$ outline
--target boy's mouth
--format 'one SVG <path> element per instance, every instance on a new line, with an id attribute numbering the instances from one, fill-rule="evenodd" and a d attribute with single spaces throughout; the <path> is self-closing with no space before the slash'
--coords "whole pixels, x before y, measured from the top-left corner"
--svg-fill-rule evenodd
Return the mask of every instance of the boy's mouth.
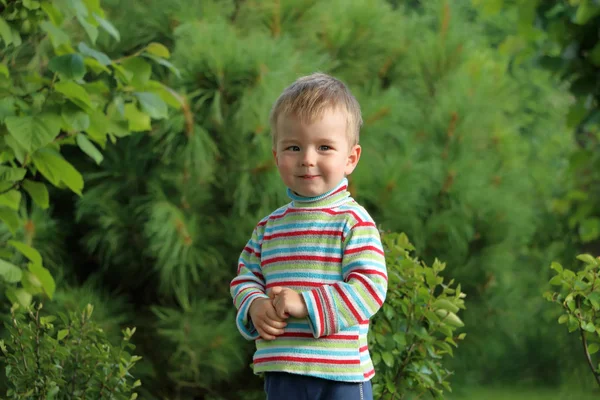
<path id="1" fill-rule="evenodd" d="M 318 177 L 318 175 L 301 175 L 300 177 L 303 179 L 313 179 Z"/>

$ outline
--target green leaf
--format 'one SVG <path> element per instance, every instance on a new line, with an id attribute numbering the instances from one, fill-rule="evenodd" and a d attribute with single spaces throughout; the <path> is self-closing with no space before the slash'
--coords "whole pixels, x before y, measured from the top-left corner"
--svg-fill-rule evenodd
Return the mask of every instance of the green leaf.
<path id="1" fill-rule="evenodd" d="M 69 330 L 67 329 L 62 329 L 64 330 L 59 330 L 57 336 L 57 340 L 62 340 L 69 334 Z"/>
<path id="2" fill-rule="evenodd" d="M 15 99 L 12 97 L 7 97 L 0 99 L 0 123 L 4 122 L 4 121 L 7 117 L 14 116 L 15 114 Z"/>
<path id="3" fill-rule="evenodd" d="M 146 84 L 147 89 L 158 95 L 170 106 L 176 109 L 180 109 L 185 103 L 185 101 L 183 97 L 175 91 L 159 82 L 151 80 Z"/>
<path id="4" fill-rule="evenodd" d="M 42 258 L 37 250 L 24 243 L 13 240 L 7 242 L 14 247 L 22 254 L 27 258 L 33 263 L 37 265 L 42 265 Z"/>
<path id="5" fill-rule="evenodd" d="M 18 210 L 20 205 L 21 199 L 21 192 L 18 190 L 11 190 L 1 195 L 0 196 L 0 206 L 6 206 L 14 210 Z"/>
<path id="6" fill-rule="evenodd" d="M 50 36 L 50 39 L 54 48 L 58 48 L 62 45 L 70 44 L 69 36 L 63 31 L 52 23 L 48 21 L 44 21 L 40 23 L 40 27 Z"/>
<path id="7" fill-rule="evenodd" d="M 125 116 L 128 122 L 129 129 L 134 132 L 142 131 L 146 131 L 151 129 L 151 121 L 150 116 L 144 113 L 140 112 L 134 104 L 129 103 L 125 105 Z"/>
<path id="8" fill-rule="evenodd" d="M 56 83 L 54 87 L 57 92 L 61 93 L 70 100 L 82 108 L 87 110 L 92 108 L 91 101 L 89 95 L 83 87 L 71 81 L 64 81 L 62 82 Z"/>
<path id="9" fill-rule="evenodd" d="M 17 212 L 6 207 L 0 207 L 0 218 L 7 226 L 12 234 L 14 235 L 21 224 L 18 213 Z"/>
<path id="10" fill-rule="evenodd" d="M 76 131 L 74 132 L 84 131 L 88 129 L 90 125 L 90 116 L 86 113 L 77 107 L 69 105 L 62 108 L 61 114 L 64 124 L 65 125 L 63 129 L 67 131 Z"/>
<path id="11" fill-rule="evenodd" d="M 103 149 L 106 143 L 106 135 L 108 131 L 109 123 L 108 119 L 101 111 L 95 111 L 89 114 L 90 118 L 90 125 L 86 132 L 92 140 L 99 144 Z"/>
<path id="12" fill-rule="evenodd" d="M 31 263 L 30 262 L 28 266 L 30 272 L 41 282 L 43 290 L 47 294 L 50 299 L 52 299 L 56 288 L 55 282 L 52 276 L 48 270 L 42 266 Z"/>
<path id="13" fill-rule="evenodd" d="M 0 259 L 0 275 L 6 282 L 11 283 L 15 283 L 20 281 L 22 277 L 22 269 L 17 266 L 5 260 Z"/>
<path id="14" fill-rule="evenodd" d="M 594 333 L 596 329 L 593 323 L 592 322 L 588 322 L 588 323 L 582 325 L 582 327 L 585 331 L 589 332 Z"/>
<path id="15" fill-rule="evenodd" d="M 84 16 L 80 15 L 77 15 L 77 19 L 88 35 L 92 44 L 95 44 L 98 36 L 98 28 L 86 20 Z"/>
<path id="16" fill-rule="evenodd" d="M 391 353 L 386 352 L 382 354 L 382 358 L 384 362 L 389 368 L 393 368 L 394 364 L 394 358 Z"/>
<path id="17" fill-rule="evenodd" d="M 29 180 L 25 180 L 22 184 L 22 186 L 26 192 L 30 195 L 34 202 L 43 209 L 47 209 L 49 206 L 49 194 L 45 184 L 41 182 L 37 182 Z"/>
<path id="18" fill-rule="evenodd" d="M 567 322 L 569 318 L 568 314 L 564 314 L 559 317 L 558 322 L 559 324 L 563 324 Z"/>
<path id="19" fill-rule="evenodd" d="M 168 114 L 168 109 L 166 103 L 157 95 L 153 93 L 147 92 L 136 92 L 135 94 L 139 101 L 142 111 L 143 111 L 150 115 L 150 117 L 156 119 L 160 119 L 167 118 Z"/>
<path id="20" fill-rule="evenodd" d="M 112 36 L 118 41 L 120 41 L 120 35 L 117 29 L 108 21 L 102 18 L 99 15 L 95 14 L 93 16 L 103 29 Z"/>
<path id="21" fill-rule="evenodd" d="M 159 43 L 153 42 L 148 45 L 145 50 L 147 52 L 158 57 L 164 58 L 168 58 L 170 57 L 170 53 L 167 47 Z"/>
<path id="22" fill-rule="evenodd" d="M 63 21 L 63 17 L 60 11 L 50 2 L 42 2 L 41 7 L 44 11 L 50 20 L 53 25 L 57 26 L 61 26 Z"/>
<path id="23" fill-rule="evenodd" d="M 143 56 L 152 60 L 158 64 L 166 67 L 176 76 L 181 79 L 181 74 L 178 68 L 168 61 L 162 58 L 158 57 L 155 56 L 151 54 L 145 53 Z"/>
<path id="24" fill-rule="evenodd" d="M 35 0 L 22 0 L 23 2 L 23 6 L 28 9 L 31 10 L 36 10 L 40 8 L 40 2 Z"/>
<path id="25" fill-rule="evenodd" d="M 8 167 L 0 165 L 0 181 L 8 181 L 13 182 L 22 180 L 26 174 L 27 170 L 23 168 L 16 168 Z"/>
<path id="26" fill-rule="evenodd" d="M 562 265 L 556 262 L 552 262 L 551 265 L 551 269 L 552 269 L 558 272 L 558 273 L 562 273 L 563 272 L 563 268 Z"/>
<path id="27" fill-rule="evenodd" d="M 33 116 L 11 117 L 6 118 L 6 125 L 11 136 L 28 152 L 34 152 L 38 149 L 43 147 L 52 142 L 60 132 L 60 118 L 54 114 L 47 113 Z"/>
<path id="28" fill-rule="evenodd" d="M 30 306 L 32 298 L 32 295 L 25 290 L 21 288 L 18 289 L 14 288 L 7 288 L 6 294 L 11 303 L 18 303 L 25 308 Z"/>
<path id="29" fill-rule="evenodd" d="M 6 21 L 0 16 L 0 38 L 4 41 L 5 45 L 5 47 L 11 44 L 13 41 L 12 31 L 10 27 Z"/>
<path id="30" fill-rule="evenodd" d="M 77 144 L 80 149 L 94 160 L 98 165 L 102 162 L 103 158 L 102 154 L 85 135 L 81 134 L 76 135 Z"/>
<path id="31" fill-rule="evenodd" d="M 57 152 L 50 149 L 42 149 L 31 156 L 34 164 L 41 174 L 47 178 L 53 185 L 58 186 L 62 182 L 74 192 L 80 195 L 84 185 L 83 179 L 80 173 Z"/>
<path id="32" fill-rule="evenodd" d="M 579 260 L 584 262 L 588 264 L 597 265 L 598 263 L 598 262 L 592 255 L 588 254 L 581 254 L 576 257 Z"/>
<path id="33" fill-rule="evenodd" d="M 84 55 L 95 59 L 101 64 L 105 66 L 110 65 L 113 61 L 104 53 L 91 48 L 84 43 L 85 42 L 80 42 L 78 46 L 78 50 Z"/>
<path id="34" fill-rule="evenodd" d="M 572 19 L 572 22 L 578 25 L 584 25 L 588 23 L 591 19 L 600 14 L 600 7 L 591 1 L 587 1 L 583 0 L 579 5 L 575 14 Z"/>
<path id="35" fill-rule="evenodd" d="M 86 71 L 83 57 L 77 53 L 72 53 L 54 57 L 51 59 L 48 65 L 49 69 L 54 72 L 57 73 L 66 79 L 71 79 L 78 80 L 84 77 Z"/>
<path id="36" fill-rule="evenodd" d="M 0 74 L 6 76 L 4 77 L 8 78 L 10 77 L 10 73 L 6 64 L 2 63 L 0 63 Z"/>
<path id="37" fill-rule="evenodd" d="M 132 73 L 131 84 L 135 87 L 139 89 L 143 88 L 149 80 L 151 76 L 151 65 L 139 57 L 135 57 L 126 60 L 122 62 L 121 66 L 131 73 Z"/>
<path id="38" fill-rule="evenodd" d="M 588 346 L 588 353 L 591 355 L 595 354 L 599 349 L 600 351 L 600 347 L 597 343 L 593 343 Z"/>

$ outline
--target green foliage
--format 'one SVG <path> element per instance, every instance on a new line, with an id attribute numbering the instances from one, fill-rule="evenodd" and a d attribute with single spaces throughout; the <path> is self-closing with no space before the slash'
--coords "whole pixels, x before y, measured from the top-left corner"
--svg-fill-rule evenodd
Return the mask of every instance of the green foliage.
<path id="1" fill-rule="evenodd" d="M 15 238 L 19 230 L 28 223 L 26 216 L 35 204 L 44 210 L 49 207 L 48 183 L 58 188 L 67 188 L 81 197 L 84 184 L 82 175 L 60 152 L 69 147 L 77 147 L 98 164 L 104 158 L 98 147 L 104 148 L 108 140 L 112 142 L 135 131 L 149 131 L 151 118 L 164 119 L 167 114 L 167 103 L 178 105 L 178 98 L 163 85 L 151 79 L 151 62 L 171 66 L 166 59 L 170 55 L 161 45 L 152 43 L 121 59 L 112 59 L 94 48 L 101 31 L 119 40 L 118 31 L 106 20 L 98 2 L 77 0 L 66 2 L 40 1 L 2 1 L 0 5 L 0 75 L 0 219 Z M 52 300 L 55 286 L 54 278 L 45 267 L 38 251 L 31 247 L 32 241 L 18 242 L 2 241 L 3 259 L 0 274 L 11 286 L 7 288 L 8 298 L 26 307 L 34 295 L 42 293 Z M 20 252 L 32 262 L 17 266 L 8 261 Z M 22 273 L 24 265 L 28 271 Z"/>
<path id="2" fill-rule="evenodd" d="M 247 352 L 242 349 L 244 341 L 236 331 L 231 329 L 231 322 L 234 316 L 227 302 L 220 303 L 216 302 L 201 301 L 194 303 L 183 302 L 181 309 L 162 307 L 152 307 L 156 322 L 156 335 L 155 340 L 167 347 L 159 355 L 168 354 L 168 359 L 162 364 L 178 393 L 183 388 L 191 388 L 202 389 L 214 395 L 215 389 L 219 385 L 224 385 L 243 369 L 247 367 Z M 207 325 L 207 320 L 216 322 Z"/>
<path id="3" fill-rule="evenodd" d="M 434 362 L 443 382 L 447 380 L 446 370 L 455 369 L 460 377 L 497 378 L 504 372 L 524 376 L 523 364 L 534 364 L 538 356 L 523 350 L 537 340 L 544 301 L 534 289 L 546 280 L 543 267 L 562 249 L 552 241 L 562 233 L 553 229 L 550 208 L 552 196 L 559 191 L 573 145 L 564 125 L 569 97 L 545 72 L 514 68 L 509 57 L 494 50 L 465 2 L 415 1 L 393 8 L 384 0 L 252 2 L 182 0 L 131 2 L 110 1 L 107 11 L 121 33 L 121 43 L 99 35 L 96 49 L 132 72 L 131 82 L 143 83 L 151 70 L 181 93 L 182 112 L 161 121 L 149 135 L 133 135 L 105 145 L 102 162 L 81 140 L 75 139 L 70 159 L 85 178 L 85 193 L 74 202 L 76 225 L 67 211 L 60 217 L 70 231 L 69 253 L 102 276 L 102 282 L 117 289 L 136 305 L 135 324 L 141 329 L 139 347 L 154 365 L 154 378 L 145 385 L 149 395 L 178 399 L 197 397 L 238 398 L 241 391 L 260 390 L 260 384 L 237 357 L 244 357 L 248 365 L 253 343 L 241 343 L 226 304 L 230 302 L 228 288 L 241 249 L 257 220 L 288 201 L 272 158 L 268 111 L 281 90 L 300 75 L 320 70 L 341 77 L 359 98 L 365 121 L 361 139 L 363 152 L 360 165 L 350 178 L 351 192 L 386 230 L 407 232 L 429 266 L 437 256 L 449 263 L 444 273 L 462 282 L 461 290 L 469 294 L 469 309 L 460 315 L 469 327 L 469 342 L 454 359 L 420 359 L 420 347 L 413 351 L 408 362 L 429 368 L 425 361 Z M 127 129 L 136 130 L 148 127 L 148 116 L 164 116 L 164 108 L 155 104 L 154 97 L 132 93 L 137 109 L 115 100 L 106 108 L 128 116 Z M 167 65 L 126 60 L 142 49 L 156 57 L 169 55 L 180 76 Z M 63 75 L 78 76 L 77 59 L 64 59 L 55 68 L 65 68 Z M 85 106 L 85 96 L 61 87 L 75 107 Z M 78 45 L 78 53 L 104 66 L 105 58 Z M 68 114 L 71 126 L 86 127 L 88 120 L 77 112 Z M 425 369 L 413 379 L 427 385 Z M 444 332 L 430 332 L 437 342 L 445 340 Z M 203 366 L 201 356 L 213 361 L 217 368 Z M 413 283 L 428 287 L 415 272 Z M 444 388 L 437 376 L 431 376 L 437 388 Z M 385 307 L 380 318 L 388 318 L 390 307 Z M 432 327 L 425 315 L 423 329 Z M 382 356 L 377 368 L 387 368 Z M 117 67 L 114 75 L 126 79 Z"/>
<path id="4" fill-rule="evenodd" d="M 452 346 L 457 347 L 457 341 L 464 339 L 465 333 L 456 335 L 455 331 L 465 325 L 456 314 L 461 309 L 465 309 L 464 300 L 465 295 L 460 289 L 460 284 L 452 289 L 453 281 L 445 283 L 440 273 L 445 269 L 445 265 L 436 260 L 430 268 L 424 262 L 410 256 L 409 252 L 415 249 L 404 234 L 384 234 L 383 238 L 389 279 L 388 295 L 382 309 L 374 318 L 370 338 L 370 349 L 377 372 L 374 381 L 374 394 L 376 399 L 403 399 L 430 394 L 437 399 L 444 399 L 444 392 L 451 392 L 449 380 L 451 373 L 443 364 L 444 355 L 453 355 Z"/>
<path id="5" fill-rule="evenodd" d="M 575 98 L 570 104 L 567 121 L 578 144 L 578 150 L 570 157 L 570 169 L 564 193 L 554 204 L 555 211 L 568 221 L 569 228 L 575 232 L 578 242 L 591 248 L 600 241 L 600 209 L 596 200 L 600 195 L 600 91 L 596 83 L 600 65 L 600 44 L 597 33 L 600 26 L 600 4 L 596 1 L 502 1 L 484 2 L 473 0 L 480 8 L 487 22 L 495 32 L 503 32 L 496 37 L 499 50 L 513 59 L 516 64 L 530 64 L 542 66 L 567 83 Z M 495 3 L 492 8 L 489 3 Z"/>
<path id="6" fill-rule="evenodd" d="M 558 324 L 566 324 L 569 332 L 578 331 L 588 364 L 599 386 L 600 384 L 600 364 L 598 360 L 594 361 L 591 356 L 597 353 L 600 348 L 600 258 L 595 258 L 588 254 L 583 254 L 576 257 L 585 264 L 582 270 L 575 272 L 562 266 L 558 263 L 552 263 L 551 268 L 557 273 L 550 281 L 551 285 L 560 286 L 560 291 L 556 292 L 548 291 L 543 296 L 549 301 L 557 304 L 561 307 L 562 312 L 558 320 Z"/>
<path id="7" fill-rule="evenodd" d="M 62 313 L 55 315 L 42 315 L 42 305 L 29 306 L 24 313 L 18 310 L 18 306 L 13 308 L 11 322 L 5 324 L 10 334 L 10 339 L 0 344 L 4 357 L 5 369 L 10 388 L 6 393 L 7 399 L 105 399 L 115 399 L 132 400 L 136 398 L 135 388 L 142 384 L 129 373 L 140 357 L 128 353 L 135 347 L 129 342 L 136 329 L 125 328 L 120 346 L 114 347 L 108 341 L 105 334 L 91 318 L 94 307 L 88 304 L 82 311 L 72 312 L 68 316 Z"/>

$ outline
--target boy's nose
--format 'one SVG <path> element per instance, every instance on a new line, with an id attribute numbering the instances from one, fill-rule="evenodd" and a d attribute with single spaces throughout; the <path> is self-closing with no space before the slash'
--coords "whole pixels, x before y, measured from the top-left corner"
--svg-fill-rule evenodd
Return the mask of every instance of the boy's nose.
<path id="1" fill-rule="evenodd" d="M 314 166 L 315 162 L 315 156 L 313 152 L 309 150 L 310 151 L 305 151 L 302 160 L 302 166 Z"/>

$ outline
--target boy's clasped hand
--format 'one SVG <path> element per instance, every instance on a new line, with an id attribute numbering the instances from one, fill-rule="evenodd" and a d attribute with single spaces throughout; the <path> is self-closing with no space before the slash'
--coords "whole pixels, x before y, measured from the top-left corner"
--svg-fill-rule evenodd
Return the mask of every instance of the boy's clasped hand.
<path id="1" fill-rule="evenodd" d="M 291 316 L 297 318 L 304 318 L 308 316 L 308 311 L 302 295 L 292 289 L 283 287 L 274 287 L 268 292 L 269 298 L 260 298 L 253 301 L 250 307 L 249 312 L 251 319 L 261 338 L 265 340 L 274 340 L 278 336 L 284 333 L 284 328 L 287 326 L 286 319 Z"/>

